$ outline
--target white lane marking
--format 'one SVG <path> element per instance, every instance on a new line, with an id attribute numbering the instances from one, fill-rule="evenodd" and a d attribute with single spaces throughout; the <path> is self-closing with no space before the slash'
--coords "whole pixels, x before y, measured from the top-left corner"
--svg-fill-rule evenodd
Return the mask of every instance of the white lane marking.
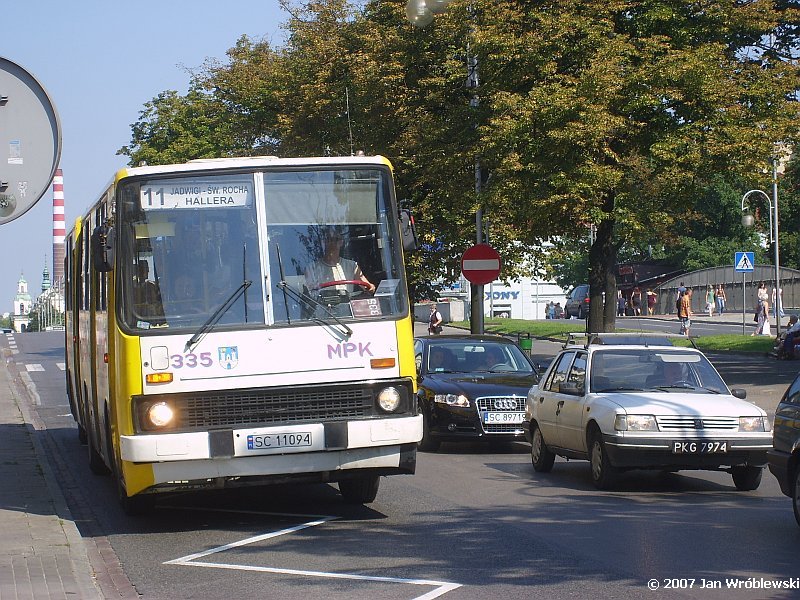
<path id="1" fill-rule="evenodd" d="M 55 364 L 60 370 L 65 371 L 65 363 L 61 362 L 59 362 Z"/>
<path id="2" fill-rule="evenodd" d="M 27 371 L 30 372 L 41 372 L 45 371 L 44 367 L 40 364 L 26 364 L 25 366 Z"/>
<path id="3" fill-rule="evenodd" d="M 234 570 L 337 579 L 433 586 L 434 590 L 420 596 L 416 596 L 413 600 L 431 600 L 460 587 L 462 584 L 432 580 L 400 578 L 302 570 L 211 562 L 201 562 L 197 559 L 217 553 L 265 540 L 289 534 L 308 528 L 319 525 L 338 518 L 334 516 L 321 516 L 320 518 L 295 526 L 255 536 L 220 546 L 201 552 L 164 562 L 165 565 L 177 565 Z M 274 513 L 251 511 L 255 514 L 286 516 L 302 518 L 309 516 L 283 513 Z"/>

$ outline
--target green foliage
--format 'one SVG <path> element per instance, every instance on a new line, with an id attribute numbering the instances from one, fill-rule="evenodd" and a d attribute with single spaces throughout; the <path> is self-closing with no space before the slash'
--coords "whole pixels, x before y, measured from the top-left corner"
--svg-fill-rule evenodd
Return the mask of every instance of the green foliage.
<path id="1" fill-rule="evenodd" d="M 132 144 L 120 150 L 135 163 L 177 162 L 199 157 L 273 153 L 289 156 L 350 153 L 357 150 L 389 156 L 396 168 L 399 197 L 415 210 L 423 251 L 408 257 L 412 289 L 419 298 L 430 296 L 429 282 L 458 278 L 460 254 L 475 240 L 475 212 L 480 206 L 490 227 L 490 242 L 502 253 L 505 279 L 545 267 L 561 282 L 592 281 L 594 300 L 611 284 L 617 255 L 632 257 L 655 248 L 657 255 L 678 257 L 683 265 L 729 264 L 731 249 L 757 248 L 757 237 L 737 224 L 743 182 L 763 186 L 762 172 L 776 139 L 792 143 L 797 137 L 797 63 L 784 57 L 796 44 L 797 11 L 789 4 L 710 2 L 703 4 L 644 0 L 640 2 L 479 0 L 454 4 L 425 29 L 414 28 L 404 20 L 405 0 L 377 0 L 352 5 L 345 0 L 319 0 L 292 11 L 283 48 L 242 37 L 223 63 L 209 61 L 185 97 L 166 91 L 147 104 L 133 128 Z M 477 57 L 480 86 L 474 91 L 465 87 L 469 57 Z M 790 223 L 799 224 L 794 194 L 783 209 Z M 786 227 L 790 257 L 797 260 L 796 228 Z M 600 301 L 592 302 L 593 329 L 603 314 Z M 556 240 L 551 253 L 531 252 L 544 242 Z M 597 235 L 591 250 L 585 242 L 590 223 Z M 476 171 L 481 175 L 481 194 L 476 193 Z"/>

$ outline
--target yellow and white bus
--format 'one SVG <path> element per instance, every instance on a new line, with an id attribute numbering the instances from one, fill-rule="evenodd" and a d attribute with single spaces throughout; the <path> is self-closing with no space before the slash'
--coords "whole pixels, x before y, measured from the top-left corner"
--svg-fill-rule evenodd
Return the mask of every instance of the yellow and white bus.
<path id="1" fill-rule="evenodd" d="M 414 473 L 423 420 L 416 407 L 412 317 L 403 264 L 403 251 L 416 242 L 408 213 L 398 209 L 390 162 L 381 156 L 287 159 L 268 157 L 190 161 L 186 164 L 122 169 L 68 235 L 65 261 L 67 389 L 80 439 L 87 444 L 92 472 L 114 474 L 122 505 L 129 514 L 146 510 L 157 492 L 302 481 L 336 482 L 345 501 L 364 504 L 375 500 L 381 476 Z"/>

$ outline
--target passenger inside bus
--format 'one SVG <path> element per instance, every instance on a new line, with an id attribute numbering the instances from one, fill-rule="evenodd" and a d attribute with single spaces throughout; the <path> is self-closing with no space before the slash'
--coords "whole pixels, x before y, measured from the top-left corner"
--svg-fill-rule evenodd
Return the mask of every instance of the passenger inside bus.
<path id="1" fill-rule="evenodd" d="M 198 294 L 198 286 L 193 277 L 185 273 L 178 276 L 175 280 L 172 293 L 167 304 L 167 309 L 168 315 L 176 316 L 196 314 L 203 312 L 202 300 Z"/>
<path id="2" fill-rule="evenodd" d="M 157 284 L 149 278 L 149 263 L 143 259 L 138 259 L 136 266 L 136 273 L 134 277 L 134 300 L 136 312 L 141 316 L 148 318 L 158 316 L 163 316 L 160 291 Z"/>

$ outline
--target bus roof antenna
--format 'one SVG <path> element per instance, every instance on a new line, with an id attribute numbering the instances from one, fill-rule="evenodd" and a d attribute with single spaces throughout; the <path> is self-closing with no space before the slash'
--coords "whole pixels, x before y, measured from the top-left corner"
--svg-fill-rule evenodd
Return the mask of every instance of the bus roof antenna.
<path id="1" fill-rule="evenodd" d="M 348 124 L 349 136 L 350 144 L 351 156 L 354 156 L 354 150 L 353 137 L 350 117 L 349 100 L 349 88 L 346 87 L 346 112 Z"/>

